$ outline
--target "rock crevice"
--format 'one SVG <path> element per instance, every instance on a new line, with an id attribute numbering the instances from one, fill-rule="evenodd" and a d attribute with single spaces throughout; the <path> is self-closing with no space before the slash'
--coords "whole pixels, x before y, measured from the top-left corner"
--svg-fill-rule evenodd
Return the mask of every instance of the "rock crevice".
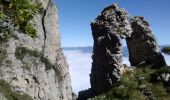
<path id="1" fill-rule="evenodd" d="M 42 49 L 44 52 L 44 50 L 46 43 L 45 44 L 46 40 L 46 36 L 47 38 L 46 33 L 46 31 L 44 23 L 45 18 L 46 14 L 46 10 L 44 10 L 43 13 L 42 20 L 41 18 L 42 22 L 42 27 L 44 34 L 44 45 Z"/>

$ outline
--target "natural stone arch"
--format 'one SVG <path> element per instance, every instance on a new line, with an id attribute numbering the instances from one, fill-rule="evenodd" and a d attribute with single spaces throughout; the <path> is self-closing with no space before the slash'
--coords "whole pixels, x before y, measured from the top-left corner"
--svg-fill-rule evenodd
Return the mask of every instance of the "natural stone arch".
<path id="1" fill-rule="evenodd" d="M 128 16 L 125 10 L 123 9 L 117 8 L 119 7 L 115 4 L 106 8 L 102 11 L 101 15 L 98 16 L 91 24 L 92 33 L 94 40 L 93 54 L 92 59 L 93 59 L 92 68 L 90 76 L 91 87 L 94 94 L 99 94 L 103 92 L 104 91 L 106 91 L 116 84 L 114 83 L 119 80 L 120 76 L 121 76 L 125 69 L 122 62 L 123 62 L 123 58 L 122 47 L 121 38 L 128 37 L 130 37 L 131 32 L 132 32 L 129 21 L 128 20 Z"/>
<path id="2" fill-rule="evenodd" d="M 119 8 L 116 4 L 110 6 L 105 8 L 102 12 L 91 24 L 92 33 L 94 41 L 92 59 L 93 59 L 91 72 L 90 77 L 91 88 L 87 90 L 79 92 L 79 95 L 78 100 L 87 100 L 87 99 L 95 96 L 107 91 L 113 87 L 115 86 L 115 85 L 119 80 L 121 76 L 128 68 L 124 66 L 123 61 L 123 57 L 121 39 L 125 37 L 129 51 L 129 55 L 130 63 L 136 67 L 143 62 L 147 64 L 157 65 L 161 67 L 165 65 L 166 65 L 164 58 L 160 52 L 155 38 L 152 32 L 149 27 L 149 25 L 147 21 L 145 21 L 143 17 L 138 17 L 130 18 L 124 9 Z"/>

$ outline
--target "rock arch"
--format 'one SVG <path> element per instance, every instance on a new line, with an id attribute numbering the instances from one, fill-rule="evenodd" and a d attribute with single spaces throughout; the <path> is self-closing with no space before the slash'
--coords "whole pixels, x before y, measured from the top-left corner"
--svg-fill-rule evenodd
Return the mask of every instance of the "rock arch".
<path id="1" fill-rule="evenodd" d="M 146 64 L 152 64 L 152 65 L 161 67 L 165 65 L 166 65 L 164 58 L 160 52 L 158 45 L 154 36 L 151 30 L 150 30 L 148 22 L 142 17 L 136 17 L 130 18 L 125 10 L 118 7 L 118 5 L 114 4 L 110 6 L 105 8 L 101 13 L 91 24 L 92 33 L 94 41 L 92 59 L 93 59 L 91 72 L 90 77 L 91 88 L 87 90 L 80 92 L 79 91 L 79 96 L 78 100 L 85 100 L 90 97 L 92 97 L 109 90 L 111 88 L 112 88 L 119 79 L 122 74 L 126 69 L 122 62 L 123 60 L 121 38 L 125 38 L 126 40 L 129 51 L 129 58 L 131 65 L 136 66 L 144 62 Z"/>
<path id="2" fill-rule="evenodd" d="M 113 81 L 117 81 L 123 72 L 124 71 L 124 67 L 122 61 L 123 61 L 122 57 L 123 59 L 122 49 L 121 38 L 126 37 L 130 37 L 131 32 L 132 32 L 129 21 L 128 20 L 127 13 L 122 9 L 118 8 L 118 6 L 116 5 L 111 5 L 103 10 L 102 12 L 91 24 L 92 33 L 94 41 L 93 52 L 92 60 L 93 58 L 92 68 L 90 76 L 90 79 L 92 90 L 93 91 L 97 94 L 102 93 L 100 92 L 106 91 L 111 87 L 113 86 L 115 82 Z"/>

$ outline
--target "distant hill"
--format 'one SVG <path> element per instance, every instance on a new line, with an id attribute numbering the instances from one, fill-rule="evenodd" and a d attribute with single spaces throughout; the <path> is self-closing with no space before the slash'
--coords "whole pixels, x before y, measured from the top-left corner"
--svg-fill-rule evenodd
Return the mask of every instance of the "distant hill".
<path id="1" fill-rule="evenodd" d="M 88 46 L 84 47 L 63 47 L 63 48 L 66 52 L 67 50 L 72 51 L 80 51 L 84 53 L 92 53 L 93 51 L 93 47 L 91 46 Z M 127 46 L 124 46 L 123 49 L 123 55 L 124 57 L 128 57 L 129 53 L 128 55 L 128 50 Z M 160 47 L 161 51 L 164 47 L 170 46 L 170 45 L 160 45 Z"/>

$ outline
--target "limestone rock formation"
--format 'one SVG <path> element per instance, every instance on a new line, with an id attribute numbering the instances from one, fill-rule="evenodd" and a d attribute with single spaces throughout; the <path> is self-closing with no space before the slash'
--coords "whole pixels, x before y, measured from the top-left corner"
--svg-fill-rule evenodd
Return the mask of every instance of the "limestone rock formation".
<path id="1" fill-rule="evenodd" d="M 132 32 L 126 11 L 117 7 L 119 6 L 115 4 L 105 8 L 102 12 L 91 24 L 92 33 L 94 41 L 93 54 L 92 58 L 93 60 L 91 72 L 90 77 L 91 89 L 84 91 L 80 92 L 79 95 L 80 100 L 87 98 L 90 95 L 96 95 L 108 90 L 117 82 L 121 75 L 124 71 L 124 67 L 122 63 L 122 49 L 121 38 L 128 37 L 131 35 L 131 30 Z"/>
<path id="2" fill-rule="evenodd" d="M 126 11 L 122 10 L 124 9 L 117 8 L 119 7 L 115 4 L 104 9 L 100 15 L 93 21 L 91 25 L 93 38 L 94 40 L 93 53 L 92 60 L 93 58 L 92 68 L 90 76 L 91 87 L 93 92 L 96 94 L 98 94 L 111 88 L 114 84 L 119 78 L 123 72 L 124 71 L 124 67 L 122 63 L 122 59 L 123 57 L 122 52 L 121 37 L 127 36 L 128 37 L 129 37 L 131 33 L 131 29 L 130 24 L 128 21 L 128 17 Z"/>
<path id="3" fill-rule="evenodd" d="M 156 67 L 161 67 L 166 65 L 164 58 L 161 53 L 155 37 L 153 32 L 151 30 L 149 24 L 144 18 L 145 17 L 135 17 L 131 19 L 130 20 L 131 26 L 133 30 L 131 37 L 126 38 L 127 44 L 129 51 L 129 59 L 132 66 L 135 66 L 141 63 L 149 65 L 149 64 Z"/>
<path id="4" fill-rule="evenodd" d="M 129 17 L 125 10 L 120 8 L 115 4 L 105 8 L 102 12 L 91 24 L 92 33 L 94 41 L 93 52 L 92 59 L 93 59 L 91 72 L 90 77 L 91 88 L 88 88 L 90 89 L 79 92 L 78 100 L 86 100 L 109 90 L 115 86 L 120 80 L 119 80 L 123 73 L 133 70 L 135 68 L 129 68 L 125 65 L 122 62 L 122 50 L 121 39 L 125 38 L 126 39 L 129 51 L 129 57 L 131 65 L 135 66 L 136 67 L 141 64 L 152 65 L 156 67 L 160 68 L 166 65 L 164 58 L 160 52 L 155 38 L 154 35 L 150 29 L 148 22 L 142 17 Z M 165 76 L 168 77 L 169 79 L 169 76 Z"/>
<path id="5" fill-rule="evenodd" d="M 6 40 L 1 39 L 0 42 L 0 80 L 4 80 L 11 85 L 13 91 L 21 94 L 24 93 L 29 95 L 35 100 L 72 100 L 72 95 L 71 82 L 67 63 L 60 45 L 60 35 L 58 29 L 58 18 L 56 8 L 52 0 L 32 0 L 35 2 L 41 2 L 43 11 L 40 13 L 33 16 L 33 21 L 32 21 L 35 27 L 37 33 L 37 37 L 33 38 L 23 32 L 19 30 L 12 30 L 12 36 Z M 0 95 L 0 98 L 6 98 L 4 97 Z M 0 28 L 2 24 L 1 22 Z"/>

